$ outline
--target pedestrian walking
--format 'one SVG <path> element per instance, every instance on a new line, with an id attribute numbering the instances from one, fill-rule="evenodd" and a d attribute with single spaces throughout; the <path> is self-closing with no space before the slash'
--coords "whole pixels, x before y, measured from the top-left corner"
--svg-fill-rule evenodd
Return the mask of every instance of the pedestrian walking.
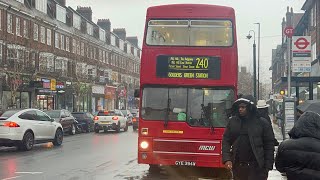
<path id="1" fill-rule="evenodd" d="M 232 170 L 233 174 L 235 180 L 266 180 L 268 177 L 268 171 L 273 169 L 274 155 L 274 135 L 271 124 L 264 118 L 258 116 L 257 112 L 257 108 L 252 97 L 253 96 L 243 96 L 233 103 L 233 112 L 235 112 L 234 116 L 231 117 L 223 135 L 222 146 L 223 163 L 227 169 Z"/>
<path id="2" fill-rule="evenodd" d="M 265 118 L 270 124 L 271 126 L 272 124 L 272 123 L 271 119 L 269 115 L 269 106 L 266 102 L 265 100 L 258 100 L 257 104 L 258 116 L 261 117 Z M 279 143 L 275 137 L 274 141 L 274 145 L 277 146 L 279 145 Z"/>
<path id="3" fill-rule="evenodd" d="M 290 139 L 283 141 L 280 145 L 277 152 L 275 165 L 276 165 L 277 170 L 283 173 L 286 173 L 288 180 L 320 180 L 320 115 L 310 111 L 306 111 L 308 112 L 303 113 L 297 121 L 294 126 L 289 132 Z"/>

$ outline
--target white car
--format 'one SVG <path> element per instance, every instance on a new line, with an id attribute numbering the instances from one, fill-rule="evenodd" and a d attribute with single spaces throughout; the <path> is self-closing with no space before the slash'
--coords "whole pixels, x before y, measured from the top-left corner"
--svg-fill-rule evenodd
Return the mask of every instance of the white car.
<path id="1" fill-rule="evenodd" d="M 26 109 L 22 110 L 8 110 L 0 116 L 0 146 L 9 146 L 7 147 L 17 146 L 18 149 L 23 150 L 31 150 L 34 144 L 39 143 L 52 142 L 56 146 L 61 146 L 63 139 L 63 129 L 60 123 L 56 122 L 52 119 L 45 113 L 37 109 Z"/>
<path id="2" fill-rule="evenodd" d="M 114 110 L 110 111 L 99 111 L 95 117 L 94 118 L 95 124 L 94 128 L 96 133 L 99 133 L 100 130 L 104 130 L 104 132 L 107 132 L 109 130 L 114 130 L 118 132 L 120 132 L 120 129 L 124 129 L 124 131 L 127 131 L 128 129 L 128 121 L 127 119 L 120 110 Z"/>

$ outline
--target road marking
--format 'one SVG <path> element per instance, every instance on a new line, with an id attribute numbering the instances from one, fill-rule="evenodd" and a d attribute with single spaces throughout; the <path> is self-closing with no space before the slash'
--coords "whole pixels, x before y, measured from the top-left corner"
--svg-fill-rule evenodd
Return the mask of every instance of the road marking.
<path id="1" fill-rule="evenodd" d="M 1 179 L 4 180 L 9 180 L 19 178 L 23 176 L 15 176 L 13 177 Z"/>
<path id="2" fill-rule="evenodd" d="M 38 174 L 42 174 L 44 172 L 14 172 L 17 174 L 33 174 L 31 175 Z"/>

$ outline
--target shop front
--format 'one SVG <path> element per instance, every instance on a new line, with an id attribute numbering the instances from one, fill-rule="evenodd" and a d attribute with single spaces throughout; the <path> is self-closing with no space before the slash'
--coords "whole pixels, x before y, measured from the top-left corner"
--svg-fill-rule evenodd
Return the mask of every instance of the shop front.
<path id="1" fill-rule="evenodd" d="M 104 93 L 106 102 L 105 109 L 107 110 L 111 110 L 115 109 L 115 107 L 116 91 L 117 88 L 113 86 L 105 86 L 105 91 Z"/>
<path id="2" fill-rule="evenodd" d="M 96 85 L 92 86 L 92 102 L 94 102 L 94 103 L 92 107 L 93 112 L 103 110 L 105 109 L 105 103 L 104 88 L 105 90 L 104 86 L 100 85 Z"/>

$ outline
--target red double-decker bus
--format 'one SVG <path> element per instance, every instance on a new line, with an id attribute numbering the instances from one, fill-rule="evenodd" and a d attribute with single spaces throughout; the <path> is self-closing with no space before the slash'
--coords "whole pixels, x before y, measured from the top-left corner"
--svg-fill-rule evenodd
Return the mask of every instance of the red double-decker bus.
<path id="1" fill-rule="evenodd" d="M 222 168 L 221 141 L 228 119 L 228 111 L 231 107 L 236 97 L 238 65 L 235 13 L 233 8 L 213 5 L 185 4 L 176 4 L 150 7 L 147 11 L 145 30 L 141 61 L 140 82 L 140 109 L 138 151 L 138 164 L 149 164 L 151 168 L 161 165 L 194 166 L 205 167 Z"/>

